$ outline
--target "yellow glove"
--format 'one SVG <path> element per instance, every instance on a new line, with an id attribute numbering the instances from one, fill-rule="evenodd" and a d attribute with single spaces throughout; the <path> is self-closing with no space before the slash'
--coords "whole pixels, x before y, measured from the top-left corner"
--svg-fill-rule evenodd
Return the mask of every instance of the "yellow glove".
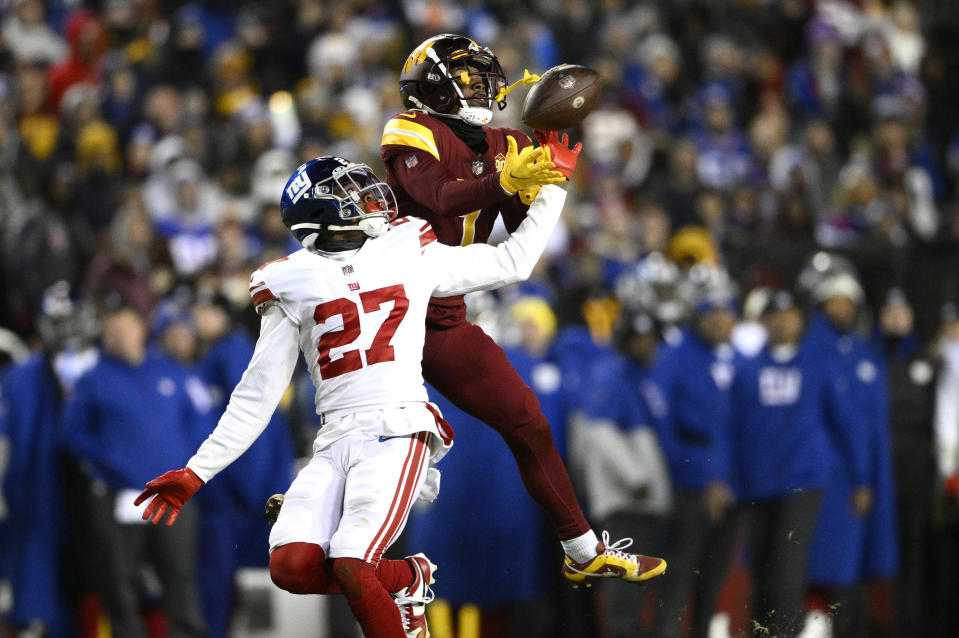
<path id="1" fill-rule="evenodd" d="M 530 206 L 540 190 L 541 186 L 536 185 L 527 187 L 520 191 L 519 192 L 519 196 L 522 203 L 527 206 Z"/>
<path id="2" fill-rule="evenodd" d="M 527 187 L 566 182 L 565 177 L 558 171 L 554 170 L 555 166 L 550 160 L 549 152 L 543 148 L 525 147 L 522 152 L 517 152 L 517 141 L 511 136 L 507 137 L 508 148 L 503 169 L 500 173 L 500 183 L 506 192 L 514 194 Z"/>

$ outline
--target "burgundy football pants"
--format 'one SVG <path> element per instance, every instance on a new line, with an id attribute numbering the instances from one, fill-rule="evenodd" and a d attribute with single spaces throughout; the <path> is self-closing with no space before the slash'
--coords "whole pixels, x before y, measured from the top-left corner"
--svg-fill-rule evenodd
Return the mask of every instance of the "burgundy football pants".
<path id="1" fill-rule="evenodd" d="M 482 421 L 500 433 L 511 450 L 528 493 L 547 512 L 561 541 L 576 538 L 591 529 L 579 506 L 566 469 L 556 448 L 548 422 L 533 391 L 527 386 L 508 360 L 503 350 L 479 327 L 464 321 L 451 327 L 433 329 L 427 325 L 423 362 L 424 379 L 461 410 Z"/>

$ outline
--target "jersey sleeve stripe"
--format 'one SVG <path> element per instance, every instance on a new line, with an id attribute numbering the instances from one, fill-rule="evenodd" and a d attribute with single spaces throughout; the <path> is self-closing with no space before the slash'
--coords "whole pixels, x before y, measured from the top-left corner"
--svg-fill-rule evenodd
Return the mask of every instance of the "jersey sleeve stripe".
<path id="1" fill-rule="evenodd" d="M 385 127 L 381 141 L 381 145 L 394 145 L 407 146 L 428 152 L 440 161 L 440 157 L 432 131 L 426 127 L 416 123 L 397 119 L 392 119 Z"/>
<path id="2" fill-rule="evenodd" d="M 252 295 L 252 301 L 259 314 L 261 310 L 262 305 L 269 301 L 276 299 L 276 296 L 267 288 L 260 290 Z"/>
<path id="3" fill-rule="evenodd" d="M 433 242 L 437 240 L 435 233 L 430 227 L 419 235 L 420 247 L 422 248 Z"/>

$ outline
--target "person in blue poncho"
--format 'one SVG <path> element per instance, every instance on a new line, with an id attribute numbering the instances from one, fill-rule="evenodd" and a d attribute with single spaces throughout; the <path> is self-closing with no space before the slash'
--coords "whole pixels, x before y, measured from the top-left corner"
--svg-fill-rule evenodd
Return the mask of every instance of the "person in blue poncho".
<path id="1" fill-rule="evenodd" d="M 12 586 L 13 604 L 7 617 L 17 632 L 29 630 L 55 638 L 74 634 L 66 607 L 68 597 L 63 586 L 64 530 L 67 523 L 65 501 L 70 486 L 65 485 L 57 448 L 57 437 L 61 427 L 60 409 L 78 377 L 96 363 L 96 350 L 91 347 L 96 327 L 91 307 L 70 297 L 70 288 L 66 282 L 59 282 L 46 291 L 38 324 L 43 348 L 5 369 L 0 379 L 0 501 L 4 506 L 0 510 L 0 580 L 8 580 Z"/>
<path id="2" fill-rule="evenodd" d="M 895 574 L 898 566 L 898 542 L 896 528 L 889 421 L 889 405 L 885 365 L 878 352 L 854 331 L 857 307 L 863 300 L 862 288 L 850 272 L 841 271 L 827 275 L 811 289 L 812 300 L 819 309 L 810 321 L 804 344 L 824 360 L 832 361 L 837 371 L 837 380 L 853 415 L 841 439 L 834 436 L 830 439 L 832 464 L 825 488 L 822 507 L 809 552 L 809 580 L 822 607 L 822 598 L 830 600 L 830 610 L 838 610 L 832 622 L 834 636 L 859 636 L 864 631 L 865 617 L 862 582 L 868 579 L 885 579 Z M 814 622 L 822 623 L 827 620 L 820 614 Z"/>
<path id="3" fill-rule="evenodd" d="M 735 500 L 731 485 L 731 387 L 741 360 L 728 341 L 736 319 L 737 305 L 729 284 L 721 285 L 717 283 L 706 287 L 697 302 L 691 328 L 685 330 L 678 345 L 661 349 L 653 377 L 662 391 L 667 409 L 660 428 L 660 441 L 666 456 L 674 489 L 674 507 L 668 530 L 670 545 L 670 577 L 662 582 L 662 592 L 654 623 L 654 635 L 663 638 L 675 638 L 681 634 L 687 601 L 691 599 L 693 606 L 692 636 L 705 636 L 731 559 L 736 532 Z"/>
<path id="4" fill-rule="evenodd" d="M 752 609 L 754 636 L 772 635 L 782 638 L 796 636 L 804 625 L 803 605 L 806 592 L 807 554 L 822 499 L 822 492 L 831 468 L 831 437 L 838 441 L 843 458 L 854 452 L 850 447 L 856 443 L 849 437 L 855 416 L 850 410 L 834 361 L 818 356 L 813 344 L 803 340 L 804 316 L 789 291 L 771 291 L 760 316 L 769 338 L 757 356 L 744 362 L 733 384 L 734 482 L 749 534 L 754 585 Z"/>
<path id="5" fill-rule="evenodd" d="M 665 409 L 661 393 L 652 379 L 652 370 L 659 344 L 659 335 L 655 320 L 647 313 L 627 313 L 617 326 L 616 339 L 617 349 L 604 352 L 591 362 L 584 362 L 586 381 L 569 424 L 569 463 L 575 480 L 581 485 L 590 516 L 616 537 L 637 537 L 644 546 L 655 547 L 661 554 L 666 520 L 671 504 L 671 491 L 669 473 L 656 431 Z M 607 625 L 612 638 L 634 637 L 639 627 L 639 614 L 645 589 L 605 588 Z"/>
<path id="6" fill-rule="evenodd" d="M 898 515 L 901 567 L 896 582 L 894 606 L 894 622 L 900 636 L 914 631 L 920 635 L 933 635 L 929 610 L 936 608 L 931 596 L 938 590 L 932 584 L 932 567 L 927 563 L 931 548 L 930 535 L 937 474 L 933 442 L 933 426 L 936 403 L 937 372 L 932 353 L 922 346 L 914 330 L 914 314 L 911 304 L 901 289 L 893 288 L 887 294 L 879 313 L 873 343 L 884 356 L 889 382 L 890 427 L 895 475 L 896 509 Z"/>
<path id="7" fill-rule="evenodd" d="M 114 636 L 144 636 L 140 615 L 140 567 L 150 557 L 163 587 L 163 608 L 169 620 L 171 636 L 204 636 L 205 628 L 200 608 L 196 569 L 196 537 L 198 512 L 190 506 L 184 508 L 177 527 L 155 527 L 141 520 L 141 509 L 131 505 L 140 486 L 172 465 L 182 465 L 206 434 L 187 391 L 187 378 L 180 364 L 146 346 L 147 326 L 135 308 L 121 304 L 106 308 L 102 323 L 102 356 L 94 368 L 81 378 L 64 408 L 63 447 L 84 465 L 97 486 L 95 499 L 88 513 L 102 536 L 99 545 L 104 572 L 103 593 Z"/>

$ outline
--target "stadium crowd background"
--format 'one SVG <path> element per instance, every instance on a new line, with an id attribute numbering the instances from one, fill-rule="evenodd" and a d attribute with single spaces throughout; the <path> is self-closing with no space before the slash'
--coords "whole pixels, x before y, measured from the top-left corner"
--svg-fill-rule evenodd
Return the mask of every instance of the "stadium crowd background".
<path id="1" fill-rule="evenodd" d="M 938 356 L 955 336 L 959 291 L 959 47 L 959 8 L 952 3 L 892 0 L 657 0 L 445 2 L 441 0 L 222 2 L 0 0 L 0 255 L 4 292 L 0 300 L 1 339 L 9 359 L 23 362 L 28 347 L 54 364 L 66 402 L 101 323 L 82 308 L 109 314 L 129 304 L 148 322 L 155 344 L 199 377 L 211 345 L 228 332 L 255 338 L 258 324 L 247 299 L 250 271 L 297 248 L 279 219 L 280 189 L 298 163 L 328 153 L 367 163 L 383 177 L 378 151 L 383 124 L 399 110 L 398 69 L 416 43 L 438 32 L 462 32 L 494 50 L 511 79 L 564 62 L 594 65 L 606 79 L 601 103 L 573 135 L 585 143 L 563 222 L 532 282 L 517 289 L 472 300 L 473 318 L 530 357 L 531 384 L 554 392 L 578 373 L 576 360 L 550 346 L 584 340 L 609 355 L 621 315 L 647 314 L 661 326 L 685 324 L 697 302 L 681 292 L 702 265 L 723 266 L 749 320 L 749 292 L 759 287 L 793 288 L 800 276 L 828 263 L 857 278 L 862 290 L 857 324 L 870 340 L 880 308 L 907 300 L 914 310 L 915 351 L 941 371 L 949 365 Z M 924 587 L 922 616 L 947 626 L 956 590 L 955 488 L 937 479 L 932 416 L 905 439 L 927 451 L 918 464 L 929 473 L 900 498 L 919 507 L 921 549 L 907 587 Z M 100 537 L 87 509 L 67 507 L 70 517 L 56 523 L 60 554 L 35 568 L 52 572 L 60 590 L 54 635 L 95 633 L 97 571 L 81 539 Z M 554 620 L 548 635 L 601 635 L 601 595 L 576 596 L 537 582 L 525 589 Z M 279 421 L 299 456 L 307 454 L 314 427 L 309 382 L 300 374 Z M 463 437 L 452 457 L 508 458 L 502 442 L 469 442 L 484 427 L 447 415 Z M 9 471 L 4 479 L 0 518 L 0 579 L 19 521 L 6 517 L 13 494 L 27 489 Z M 91 485 L 79 462 L 50 487 L 50 499 L 71 499 Z M 259 527 L 259 492 L 222 516 L 220 525 Z M 898 624 L 893 613 L 871 613 L 869 625 L 882 635 L 936 635 Z M 892 588 L 872 587 L 876 612 L 897 609 L 906 587 L 891 576 Z M 500 472 L 506 501 L 530 507 L 508 462 Z M 247 543 L 251 565 L 265 562 L 265 529 L 257 529 Z M 493 124 L 520 126 L 521 90 Z M 543 552 L 555 543 L 533 509 L 527 519 Z M 741 572 L 726 588 L 720 607 L 740 598 L 747 579 Z M 508 588 L 490 582 L 500 595 L 475 602 L 488 611 L 510 600 Z M 551 413 L 562 444 L 570 394 Z M 444 563 L 440 578 L 471 579 L 469 571 Z M 530 565 L 543 573 L 559 571 L 553 555 Z M 225 312 L 230 324 L 210 327 L 209 308 Z M 289 467 L 261 480 L 282 490 Z M 231 387 L 220 387 L 205 400 L 217 407 Z M 483 481 L 444 461 L 444 472 Z M 939 391 L 940 402 L 957 401 L 950 387 Z M 560 380 L 548 381 L 543 362 L 551 363 Z M 292 459 L 278 440 L 275 459 Z M 211 628 L 222 636 L 229 612 Z M 24 399 L 3 390 L 7 405 Z"/>

